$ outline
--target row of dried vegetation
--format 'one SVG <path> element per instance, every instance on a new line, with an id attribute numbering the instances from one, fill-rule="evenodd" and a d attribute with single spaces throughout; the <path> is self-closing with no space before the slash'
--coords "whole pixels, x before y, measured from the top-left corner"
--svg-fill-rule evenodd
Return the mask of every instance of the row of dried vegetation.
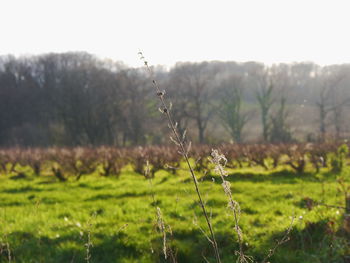
<path id="1" fill-rule="evenodd" d="M 8 174 L 23 174 L 22 170 L 16 168 L 27 166 L 31 168 L 34 174 L 39 175 L 45 170 L 50 170 L 52 174 L 62 181 L 66 180 L 68 176 L 73 176 L 78 180 L 83 176 L 97 171 L 102 176 L 119 176 L 123 167 L 131 165 L 136 172 L 143 174 L 147 160 L 150 167 L 150 176 L 154 177 L 156 172 L 162 170 L 168 170 L 175 174 L 180 165 L 184 160 L 183 156 L 179 154 L 177 147 L 165 146 L 146 146 L 148 147 L 125 148 L 103 147 L 91 148 L 87 147 L 65 148 L 9 148 L 0 150 L 0 165 L 1 173 Z M 340 143 L 314 144 L 227 144 L 215 147 L 228 159 L 226 166 L 228 168 L 261 167 L 267 170 L 275 169 L 281 166 L 288 166 L 299 174 L 305 173 L 307 167 L 312 167 L 314 171 L 319 172 L 321 168 L 328 168 L 333 171 L 340 170 L 342 165 L 341 157 L 347 158 L 348 152 L 339 147 Z M 194 170 L 200 172 L 208 170 L 211 162 L 207 157 L 211 154 L 212 146 L 206 145 L 191 146 L 191 157 L 195 161 Z"/>

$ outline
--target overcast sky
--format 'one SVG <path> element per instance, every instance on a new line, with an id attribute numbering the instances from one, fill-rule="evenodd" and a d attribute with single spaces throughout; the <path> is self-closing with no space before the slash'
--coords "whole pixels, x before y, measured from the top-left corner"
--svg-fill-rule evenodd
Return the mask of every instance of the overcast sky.
<path id="1" fill-rule="evenodd" d="M 152 64 L 171 65 L 178 61 L 229 60 L 242 61 L 261 61 L 269 64 L 277 62 L 312 61 L 322 64 L 350 63 L 350 39 L 349 35 L 350 17 L 350 1 L 330 0 L 232 0 L 228 1 L 216 0 L 212 1 L 182 0 L 122 0 L 0 0 L 0 55 L 9 54 L 21 55 L 26 54 L 37 54 L 50 52 L 85 51 L 101 56 L 123 61 L 130 66 L 141 66 L 137 53 L 141 49 Z"/>

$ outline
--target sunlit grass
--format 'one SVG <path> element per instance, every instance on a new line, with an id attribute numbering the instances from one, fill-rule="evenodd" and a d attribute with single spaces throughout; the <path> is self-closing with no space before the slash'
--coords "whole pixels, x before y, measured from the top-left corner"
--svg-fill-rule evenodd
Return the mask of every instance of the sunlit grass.
<path id="1" fill-rule="evenodd" d="M 156 196 L 156 205 L 161 208 L 166 223 L 171 226 L 173 233 L 172 244 L 177 252 L 178 262 L 203 262 L 202 254 L 210 259 L 213 255 L 206 239 L 199 228 L 205 226 L 192 184 L 186 171 L 179 170 L 175 176 L 165 171 L 158 172 L 153 180 L 153 189 L 144 177 L 133 172 L 127 167 L 118 179 L 111 177 L 107 178 L 96 175 L 83 176 L 80 180 L 61 183 L 51 176 L 28 176 L 24 179 L 12 180 L 7 176 L 0 175 L 0 235 L 2 243 L 9 242 L 13 262 L 85 262 L 88 222 L 92 223 L 91 232 L 93 246 L 91 250 L 91 262 L 155 262 L 162 261 L 161 247 L 162 243 L 155 226 L 155 205 L 150 197 L 153 190 Z M 318 201 L 325 200 L 330 204 L 343 206 L 342 197 L 337 191 L 337 184 L 334 175 L 323 176 L 323 192 L 321 180 L 312 174 L 296 175 L 287 170 L 268 172 L 251 168 L 246 168 L 241 170 L 229 170 L 230 174 L 227 179 L 231 182 L 233 196 L 240 204 L 242 210 L 240 225 L 243 231 L 246 254 L 251 255 L 257 260 L 262 260 L 276 238 L 281 237 L 290 224 L 292 216 L 296 217 L 294 229 L 291 235 L 291 240 L 280 248 L 272 258 L 272 262 L 321 262 L 314 259 L 325 257 L 329 246 L 323 223 L 333 220 L 339 223 L 342 211 L 334 208 L 318 207 L 308 210 L 303 199 L 308 197 Z M 232 262 L 235 257 L 234 252 L 238 249 L 237 238 L 233 229 L 234 223 L 231 213 L 227 209 L 227 200 L 217 177 L 208 174 L 199 182 L 208 209 L 211 213 L 223 262 Z M 319 222 L 318 235 L 323 235 L 323 239 L 310 232 L 310 222 Z M 0 258 L 2 263 L 8 261 L 6 250 Z"/>

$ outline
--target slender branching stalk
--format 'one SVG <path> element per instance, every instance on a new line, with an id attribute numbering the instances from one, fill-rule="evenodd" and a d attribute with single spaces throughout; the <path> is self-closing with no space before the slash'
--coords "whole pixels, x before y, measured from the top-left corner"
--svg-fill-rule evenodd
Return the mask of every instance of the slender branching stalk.
<path id="1" fill-rule="evenodd" d="M 198 182 L 193 169 L 192 165 L 190 163 L 189 156 L 190 144 L 186 148 L 185 138 L 185 134 L 180 135 L 177 129 L 177 124 L 173 120 L 170 110 L 165 100 L 165 90 L 162 91 L 154 77 L 154 73 L 146 60 L 142 52 L 139 52 L 140 58 L 143 62 L 151 78 L 154 87 L 156 91 L 156 94 L 159 99 L 161 103 L 160 111 L 167 116 L 168 125 L 172 132 L 174 137 L 171 137 L 171 140 L 179 147 L 179 152 L 184 158 L 190 172 L 191 177 L 198 197 L 199 203 L 208 226 L 210 234 L 210 242 L 213 247 L 216 260 L 217 263 L 221 263 L 218 246 L 215 237 L 214 232 L 210 218 L 203 201 L 202 196 L 200 192 Z"/>
<path id="2" fill-rule="evenodd" d="M 273 256 L 278 247 L 285 243 L 289 241 L 290 239 L 289 235 L 292 229 L 293 229 L 294 219 L 295 221 L 295 216 L 293 216 L 290 224 L 288 228 L 285 232 L 284 236 L 279 240 L 277 240 L 275 246 L 269 250 L 268 254 L 266 256 L 263 260 L 262 263 L 268 263 L 267 260 Z"/>
<path id="3" fill-rule="evenodd" d="M 156 208 L 157 226 L 162 236 L 163 250 L 163 252 L 165 260 L 167 260 L 169 256 L 171 260 L 171 262 L 175 263 L 177 262 L 175 253 L 173 251 L 170 245 L 168 247 L 167 242 L 167 230 L 172 235 L 171 227 L 166 225 L 162 215 L 161 209 L 157 206 Z M 155 193 L 153 187 L 152 177 L 150 175 L 150 168 L 148 160 L 146 163 L 146 167 L 144 171 L 144 175 L 146 179 L 148 179 L 151 191 L 152 200 L 152 204 L 155 205 L 157 204 L 156 199 Z"/>
<path id="4" fill-rule="evenodd" d="M 7 254 L 7 260 L 9 263 L 12 262 L 12 258 L 10 245 L 7 239 L 7 236 L 5 236 L 6 239 L 4 243 L 0 243 L 0 256 L 3 252 Z"/>
<path id="5" fill-rule="evenodd" d="M 90 218 L 87 223 L 87 230 L 86 228 L 87 235 L 87 239 L 85 244 L 84 245 L 86 249 L 86 255 L 85 259 L 87 263 L 90 263 L 91 257 L 91 249 L 93 246 L 92 239 L 91 241 L 92 224 L 92 218 Z M 96 216 L 94 213 L 93 218 L 97 217 Z"/>
<path id="6" fill-rule="evenodd" d="M 12 257 L 10 244 L 9 242 L 7 233 L 4 232 L 1 238 L 0 239 L 0 257 L 3 253 L 7 255 L 7 260 L 9 263 L 12 262 Z M 0 218 L 0 224 L 4 226 L 5 226 L 5 224 Z"/>
<path id="7" fill-rule="evenodd" d="M 166 260 L 168 256 L 167 253 L 167 237 L 165 225 L 162 215 L 161 209 L 158 207 L 156 207 L 157 219 L 157 224 L 158 228 L 162 235 L 163 243 L 163 251 L 164 257 Z"/>
<path id="8" fill-rule="evenodd" d="M 88 230 L 87 235 L 87 243 L 85 244 L 86 250 L 86 258 L 85 258 L 87 263 L 89 263 L 91 258 L 91 251 L 90 251 L 92 246 L 91 237 L 91 232 L 92 231 Z"/>
<path id="9" fill-rule="evenodd" d="M 229 182 L 224 179 L 228 174 L 224 167 L 226 166 L 227 160 L 225 156 L 221 154 L 216 150 L 212 150 L 211 156 L 212 156 L 211 160 L 215 167 L 215 172 L 221 177 L 223 189 L 229 200 L 228 205 L 233 214 L 235 222 L 235 230 L 237 234 L 239 243 L 239 249 L 236 253 L 238 256 L 237 263 L 245 263 L 254 262 L 253 257 L 245 255 L 243 251 L 243 235 L 241 230 L 238 224 L 239 223 L 240 209 L 238 202 L 234 201 L 231 190 Z M 273 256 L 278 247 L 285 243 L 289 241 L 289 235 L 293 227 L 295 217 L 293 216 L 290 224 L 283 237 L 279 240 L 277 240 L 275 246 L 271 248 L 266 256 L 261 263 L 268 263 L 267 260 Z"/>
<path id="10" fill-rule="evenodd" d="M 8 257 L 8 261 L 9 263 L 12 262 L 11 251 L 10 247 L 9 242 L 6 242 L 6 248 Z"/>
<path id="11" fill-rule="evenodd" d="M 243 235 L 242 231 L 239 226 L 240 208 L 239 203 L 233 199 L 231 190 L 229 182 L 224 179 L 228 174 L 224 168 L 227 162 L 226 156 L 219 154 L 217 150 L 212 150 L 211 156 L 212 156 L 211 160 L 215 167 L 215 171 L 220 177 L 222 181 L 222 185 L 225 193 L 228 198 L 228 208 L 232 211 L 234 219 L 235 225 L 235 230 L 237 234 L 239 246 L 239 251 L 235 252 L 238 256 L 237 262 L 242 263 L 253 262 L 252 257 L 245 255 L 243 249 Z"/>

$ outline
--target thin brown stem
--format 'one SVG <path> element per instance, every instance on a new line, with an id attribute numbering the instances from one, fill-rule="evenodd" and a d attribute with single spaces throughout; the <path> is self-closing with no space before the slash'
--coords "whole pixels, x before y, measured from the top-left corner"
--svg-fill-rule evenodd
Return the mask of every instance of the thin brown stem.
<path id="1" fill-rule="evenodd" d="M 285 243 L 289 241 L 290 239 L 289 235 L 292 229 L 293 229 L 293 225 L 294 223 L 295 217 L 293 216 L 290 224 L 283 237 L 279 240 L 278 240 L 273 248 L 269 250 L 269 252 L 265 258 L 263 259 L 262 263 L 266 263 L 268 259 L 274 255 L 278 247 Z"/>
<path id="2" fill-rule="evenodd" d="M 183 156 L 188 167 L 192 178 L 199 201 L 200 206 L 208 226 L 216 260 L 219 263 L 221 263 L 218 246 L 215 237 L 212 225 L 207 211 L 200 192 L 198 182 L 191 164 L 190 163 L 188 153 L 185 147 L 185 143 L 180 137 L 171 115 L 170 110 L 166 103 L 164 98 L 165 92 L 161 90 L 156 80 L 155 80 L 153 72 L 149 66 L 142 53 L 143 52 L 139 52 L 140 57 L 148 71 L 152 80 L 152 83 L 156 91 L 157 96 L 161 102 L 162 108 L 162 112 L 166 115 L 168 122 L 170 128 L 175 138 L 173 139 L 177 146 L 179 147 L 181 155 Z"/>

